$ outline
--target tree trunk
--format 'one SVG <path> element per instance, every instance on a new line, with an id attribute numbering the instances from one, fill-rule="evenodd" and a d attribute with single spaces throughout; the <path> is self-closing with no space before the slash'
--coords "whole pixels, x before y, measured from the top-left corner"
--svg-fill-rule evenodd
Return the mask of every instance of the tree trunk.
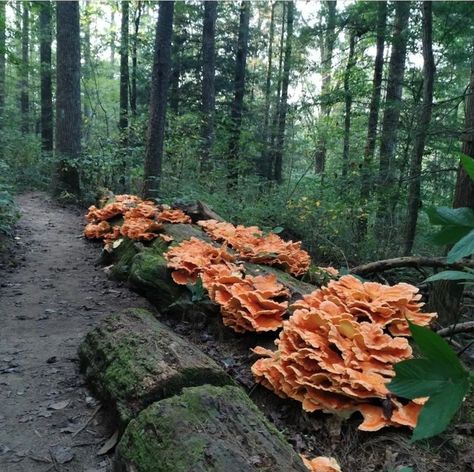
<path id="1" fill-rule="evenodd" d="M 214 124 L 215 102 L 215 31 L 217 15 L 217 1 L 204 1 L 204 20 L 203 25 L 202 48 L 203 63 L 202 70 L 202 118 L 203 122 L 201 132 L 202 142 L 201 161 L 200 165 L 202 173 L 210 169 L 210 157 L 214 139 Z"/>
<path id="2" fill-rule="evenodd" d="M 379 114 L 382 85 L 384 58 L 384 50 L 386 30 L 387 10 L 387 1 L 378 1 L 377 26 L 376 53 L 374 66 L 373 85 L 369 112 L 367 138 L 364 153 L 360 198 L 364 211 L 358 222 L 358 241 L 362 241 L 367 233 L 367 205 L 371 194 L 373 177 L 372 174 L 372 165 L 375 149 L 377 133 L 377 127 Z"/>
<path id="3" fill-rule="evenodd" d="M 235 67 L 234 88 L 234 97 L 231 110 L 231 116 L 230 133 L 228 155 L 228 183 L 230 189 L 237 185 L 238 175 L 239 146 L 242 118 L 243 104 L 245 84 L 246 61 L 248 46 L 250 9 L 250 2 L 243 0 L 240 6 L 240 17 L 238 38 Z"/>
<path id="4" fill-rule="evenodd" d="M 281 97 L 279 107 L 278 131 L 275 155 L 275 163 L 274 178 L 277 183 L 281 183 L 282 179 L 282 164 L 285 138 L 285 134 L 287 107 L 289 79 L 291 63 L 293 27 L 294 15 L 294 5 L 292 0 L 287 3 L 287 27 L 285 51 L 284 59 Z"/>
<path id="5" fill-rule="evenodd" d="M 271 7 L 270 30 L 268 49 L 268 60 L 266 81 L 265 90 L 264 122 L 263 127 L 263 139 L 262 150 L 260 160 L 257 166 L 257 173 L 262 176 L 267 178 L 269 181 L 271 178 L 271 167 L 268 161 L 270 153 L 269 146 L 269 137 L 270 103 L 272 68 L 273 52 L 274 30 L 274 23 L 276 3 L 272 3 Z"/>
<path id="6" fill-rule="evenodd" d="M 115 68 L 115 51 L 116 47 L 115 42 L 116 42 L 115 21 L 115 11 L 112 6 L 111 17 L 111 21 L 110 42 L 110 60 L 111 64 L 112 76 L 113 78 L 113 72 Z"/>
<path id="7" fill-rule="evenodd" d="M 351 122 L 352 100 L 352 94 L 350 86 L 350 78 L 352 69 L 355 64 L 354 58 L 355 48 L 355 32 L 351 30 L 349 41 L 349 53 L 344 75 L 344 93 L 345 107 L 344 130 L 343 150 L 342 169 L 342 176 L 345 177 L 347 176 L 350 163 L 350 132 Z"/>
<path id="8" fill-rule="evenodd" d="M 274 111 L 272 121 L 270 137 L 270 145 L 268 161 L 268 179 L 271 180 L 274 178 L 276 144 L 278 129 L 282 83 L 283 63 L 284 53 L 284 41 L 286 29 L 286 24 L 287 2 L 279 2 L 282 6 L 282 16 L 281 20 L 282 26 L 280 35 L 279 50 L 279 61 L 277 77 L 277 82 L 275 102 Z"/>
<path id="9" fill-rule="evenodd" d="M 136 116 L 137 112 L 137 83 L 138 61 L 138 43 L 139 39 L 138 37 L 143 4 L 141 0 L 138 0 L 136 7 L 134 21 L 134 30 L 132 46 L 132 67 L 131 82 L 130 105 L 131 111 L 133 116 Z"/>
<path id="10" fill-rule="evenodd" d="M 90 75 L 91 65 L 91 51 L 90 28 L 91 21 L 90 16 L 90 0 L 86 0 L 84 10 L 84 42 L 83 53 L 84 63 L 82 72 L 84 83 L 84 87 L 87 91 L 91 74 Z M 85 99 L 83 105 L 85 122 L 87 125 L 85 129 L 85 140 L 88 141 L 88 131 L 90 127 L 91 112 L 89 99 Z"/>
<path id="11" fill-rule="evenodd" d="M 52 69 L 51 65 L 52 53 L 51 49 L 52 39 L 52 6 L 49 0 L 40 3 L 40 64 L 41 86 L 41 127 L 42 149 L 50 153 L 53 149 L 53 116 L 52 93 Z"/>
<path id="12" fill-rule="evenodd" d="M 422 37 L 424 62 L 423 73 L 423 99 L 410 167 L 410 181 L 408 193 L 408 202 L 407 221 L 405 231 L 405 240 L 404 255 L 410 255 L 413 246 L 420 203 L 422 158 L 424 152 L 425 144 L 431 119 L 433 99 L 433 92 L 435 69 L 435 65 L 432 47 L 432 3 L 424 0 L 422 9 L 423 13 L 423 39 Z"/>
<path id="13" fill-rule="evenodd" d="M 58 196 L 65 192 L 79 196 L 80 190 L 79 173 L 75 164 L 80 155 L 81 145 L 81 108 L 80 85 L 80 28 L 79 1 L 62 1 L 56 3 L 57 13 L 57 76 L 56 99 L 56 151 L 58 158 L 58 163 L 54 188 L 54 193 Z"/>
<path id="14" fill-rule="evenodd" d="M 24 134 L 29 132 L 29 6 L 28 2 L 23 2 L 22 5 L 23 10 L 22 13 L 22 35 L 21 46 L 22 53 L 21 76 L 21 99 L 20 97 L 22 122 L 21 129 Z"/>
<path id="15" fill-rule="evenodd" d="M 160 0 L 159 5 L 159 14 L 156 29 L 154 58 L 150 102 L 150 112 L 144 174 L 144 197 L 149 198 L 157 198 L 160 191 L 160 186 L 162 162 L 167 101 L 171 67 L 171 44 L 173 25 L 174 1 L 168 1 Z"/>
<path id="16" fill-rule="evenodd" d="M 320 122 L 326 121 L 329 116 L 331 108 L 329 97 L 330 87 L 331 83 L 332 61 L 334 46 L 336 39 L 335 29 L 336 23 L 336 1 L 331 0 L 322 2 L 322 7 L 323 13 L 326 18 L 325 33 L 321 32 L 320 43 L 321 62 L 322 76 L 320 116 Z M 315 156 L 315 172 L 320 174 L 324 172 L 325 168 L 327 147 L 326 138 L 324 129 L 320 130 L 320 135 L 318 145 Z M 319 128 L 324 128 L 324 124 Z"/>
<path id="17" fill-rule="evenodd" d="M 119 126 L 121 146 L 125 147 L 128 145 L 128 109 L 129 73 L 129 67 L 128 63 L 129 57 L 128 51 L 129 45 L 129 0 L 122 0 L 121 5 L 122 12 L 121 23 L 120 65 L 120 111 Z"/>
<path id="18" fill-rule="evenodd" d="M 5 94 L 6 72 L 6 13 L 5 2 L 0 2 L 0 131 L 2 131 L 4 126 L 5 118 Z M 0 158 L 2 158 L 4 153 L 3 138 L 0 147 Z"/>
<path id="19" fill-rule="evenodd" d="M 406 53 L 408 34 L 408 22 L 410 10 L 410 1 L 397 1 L 395 5 L 395 23 L 387 83 L 387 91 L 383 121 L 379 160 L 378 204 L 376 228 L 379 238 L 383 238 L 386 232 L 391 226 L 390 204 L 393 196 L 393 189 L 395 178 L 394 162 L 400 113 L 402 92 L 406 58 Z"/>

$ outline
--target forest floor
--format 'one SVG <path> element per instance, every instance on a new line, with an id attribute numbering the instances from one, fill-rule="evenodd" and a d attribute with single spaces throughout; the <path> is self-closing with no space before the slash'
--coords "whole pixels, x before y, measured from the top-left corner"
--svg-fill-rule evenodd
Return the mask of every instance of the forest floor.
<path id="1" fill-rule="evenodd" d="M 112 426 L 108 424 L 107 415 L 87 390 L 78 371 L 77 349 L 84 336 L 106 315 L 130 306 L 149 307 L 145 300 L 115 282 L 108 281 L 101 267 L 97 265 L 97 254 L 82 237 L 83 216 L 77 211 L 59 206 L 42 193 L 28 193 L 17 198 L 22 216 L 17 227 L 15 245 L 0 264 L 0 472 L 20 472 L 73 471 L 104 472 L 111 469 L 111 459 L 106 455 L 96 455 L 113 432 Z"/>
<path id="2" fill-rule="evenodd" d="M 105 316 L 131 306 L 152 309 L 149 303 L 119 282 L 108 280 L 98 261 L 99 249 L 82 237 L 83 215 L 80 210 L 58 205 L 43 193 L 27 193 L 16 198 L 22 215 L 17 228 L 15 242 L 0 266 L 0 472 L 106 472 L 111 470 L 111 458 L 100 450 L 115 431 L 105 407 L 98 404 L 87 389 L 79 372 L 77 349 L 84 336 Z M 416 472 L 461 472 L 473 470 L 474 461 L 470 426 L 463 421 L 449 434 L 432 443 L 415 447 L 409 444 L 409 431 L 391 430 L 375 433 L 365 433 L 357 430 L 360 417 L 345 421 L 331 415 L 302 413 L 300 404 L 278 398 L 270 392 L 255 385 L 250 372 L 250 365 L 255 359 L 248 349 L 258 343 L 270 344 L 272 339 L 236 336 L 229 332 L 205 328 L 179 319 L 161 319 L 216 360 L 248 391 L 251 397 L 297 450 L 308 455 L 332 455 L 338 458 L 344 472 L 397 472 L 402 465 L 412 465 Z"/>

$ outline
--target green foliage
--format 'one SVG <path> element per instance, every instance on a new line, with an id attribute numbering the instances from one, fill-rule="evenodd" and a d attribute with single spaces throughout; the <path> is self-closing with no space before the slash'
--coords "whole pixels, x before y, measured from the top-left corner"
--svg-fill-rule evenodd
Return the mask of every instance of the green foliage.
<path id="1" fill-rule="evenodd" d="M 432 282 L 442 280 L 460 281 L 464 280 L 469 281 L 474 281 L 474 271 L 467 269 L 467 271 L 443 271 L 432 276 L 426 279 L 425 282 Z"/>
<path id="2" fill-rule="evenodd" d="M 12 196 L 7 190 L 0 185 L 0 234 L 8 236 L 12 236 L 13 228 L 14 225 L 19 216 Z"/>
<path id="3" fill-rule="evenodd" d="M 412 441 L 428 438 L 439 434 L 445 430 L 460 407 L 470 387 L 470 374 L 462 365 L 453 351 L 444 339 L 429 329 L 409 323 L 412 336 L 423 357 L 403 361 L 398 363 L 394 366 L 396 374 L 395 378 L 388 385 L 389 391 L 401 397 L 411 399 L 429 397 L 420 414 L 417 425 L 413 433 Z"/>

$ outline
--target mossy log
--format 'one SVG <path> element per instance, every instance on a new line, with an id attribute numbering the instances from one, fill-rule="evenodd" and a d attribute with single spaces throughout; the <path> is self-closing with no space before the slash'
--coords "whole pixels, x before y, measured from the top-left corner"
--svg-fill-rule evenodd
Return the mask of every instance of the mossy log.
<path id="1" fill-rule="evenodd" d="M 108 317 L 96 328 L 87 335 L 79 350 L 81 368 L 90 384 L 100 399 L 114 407 L 117 411 L 120 423 L 124 425 L 141 410 L 153 402 L 179 393 L 182 388 L 204 384 L 225 385 L 234 383 L 229 376 L 212 360 L 189 342 L 181 338 L 155 319 L 151 313 L 145 310 L 131 308 L 119 314 Z"/>
<path id="2" fill-rule="evenodd" d="M 184 389 L 180 395 L 155 403 L 140 413 L 137 418 L 130 422 L 117 448 L 116 455 L 116 472 L 300 472 L 308 472 L 301 459 L 281 435 L 268 421 L 240 388 L 230 386 L 224 387 L 202 386 Z"/>

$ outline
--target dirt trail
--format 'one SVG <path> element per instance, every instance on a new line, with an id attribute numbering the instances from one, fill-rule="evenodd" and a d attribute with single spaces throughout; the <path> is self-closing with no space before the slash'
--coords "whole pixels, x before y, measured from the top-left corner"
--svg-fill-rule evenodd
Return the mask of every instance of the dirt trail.
<path id="1" fill-rule="evenodd" d="M 22 214 L 17 233 L 16 258 L 21 261 L 17 268 L 0 270 L 0 472 L 47 471 L 73 471 L 104 472 L 110 469 L 111 460 L 105 455 L 98 456 L 97 452 L 112 433 L 102 409 L 91 419 L 98 406 L 87 390 L 78 371 L 77 349 L 84 335 L 107 314 L 130 306 L 149 307 L 145 300 L 114 282 L 108 281 L 101 267 L 96 264 L 98 252 L 80 236 L 84 217 L 78 212 L 58 206 L 44 194 L 32 193 L 20 196 L 17 200 Z M 89 424 L 78 435 L 73 434 L 89 420 Z"/>

